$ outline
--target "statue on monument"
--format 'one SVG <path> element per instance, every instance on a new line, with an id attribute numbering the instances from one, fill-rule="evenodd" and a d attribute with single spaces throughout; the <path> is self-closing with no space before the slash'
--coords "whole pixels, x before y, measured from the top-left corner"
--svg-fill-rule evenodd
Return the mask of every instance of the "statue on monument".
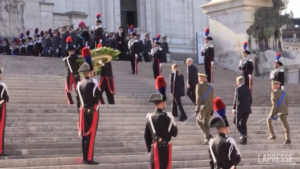
<path id="1" fill-rule="evenodd" d="M 1 0 L 0 3 L 0 25 L 1 25 L 0 29 L 1 35 L 5 37 L 9 37 L 13 35 L 16 32 L 21 32 L 25 29 L 24 20 L 25 1 L 23 0 Z"/>
<path id="2" fill-rule="evenodd" d="M 254 24 L 249 27 L 246 32 L 250 37 L 254 37 L 256 40 L 258 48 L 258 50 L 263 52 L 267 50 L 273 49 L 274 50 L 282 50 L 282 47 L 280 39 L 281 35 L 281 30 L 280 32 L 281 27 L 289 22 L 289 15 L 280 15 L 280 10 L 284 9 L 284 3 L 280 0 L 273 0 L 273 6 L 269 8 L 263 7 L 259 9 L 255 12 L 255 19 Z M 270 39 L 272 37 L 274 37 L 273 43 L 272 41 L 270 45 Z"/>

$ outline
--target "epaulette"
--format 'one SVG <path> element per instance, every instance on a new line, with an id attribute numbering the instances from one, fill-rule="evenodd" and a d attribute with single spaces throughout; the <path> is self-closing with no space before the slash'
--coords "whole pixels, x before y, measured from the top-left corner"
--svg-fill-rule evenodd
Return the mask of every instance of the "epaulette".
<path id="1" fill-rule="evenodd" d="M 248 61 L 251 62 L 252 62 L 252 59 L 249 58 Z"/>
<path id="2" fill-rule="evenodd" d="M 64 57 L 63 60 L 64 61 L 68 58 L 66 57 Z"/>
<path id="3" fill-rule="evenodd" d="M 232 144 L 236 145 L 236 143 L 234 139 L 230 137 L 227 137 L 227 142 Z"/>
<path id="4" fill-rule="evenodd" d="M 163 48 L 159 47 L 159 51 L 162 51 L 162 49 Z"/>
<path id="5" fill-rule="evenodd" d="M 208 47 L 213 48 L 214 47 L 213 44 L 209 44 L 211 45 Z"/>
<path id="6" fill-rule="evenodd" d="M 96 79 L 94 78 L 92 78 L 93 83 L 97 84 L 98 86 L 98 83 Z"/>
<path id="7" fill-rule="evenodd" d="M 280 68 L 279 71 L 280 72 L 284 72 L 284 69 Z"/>
<path id="8" fill-rule="evenodd" d="M 148 120 L 149 116 L 151 116 L 151 113 L 147 113 L 146 117 Z"/>
<path id="9" fill-rule="evenodd" d="M 134 42 L 138 42 L 137 38 L 135 41 L 134 39 Z"/>

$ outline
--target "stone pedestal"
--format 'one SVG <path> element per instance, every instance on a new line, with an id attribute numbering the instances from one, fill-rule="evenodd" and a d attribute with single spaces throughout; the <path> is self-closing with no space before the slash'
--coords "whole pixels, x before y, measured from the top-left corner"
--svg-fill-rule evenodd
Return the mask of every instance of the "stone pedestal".
<path id="1" fill-rule="evenodd" d="M 247 29 L 254 23 L 255 15 L 256 10 L 262 7 L 272 7 L 272 0 L 212 0 L 211 2 L 201 6 L 203 12 L 209 16 L 209 22 L 210 34 L 214 39 L 213 43 L 215 47 L 215 55 L 216 61 L 225 67 L 232 70 L 238 71 L 238 65 L 239 61 L 242 57 L 243 42 L 248 41 L 250 38 L 246 32 Z M 273 64 L 274 62 L 276 53 L 272 56 Z M 258 58 L 254 54 L 253 58 Z"/>

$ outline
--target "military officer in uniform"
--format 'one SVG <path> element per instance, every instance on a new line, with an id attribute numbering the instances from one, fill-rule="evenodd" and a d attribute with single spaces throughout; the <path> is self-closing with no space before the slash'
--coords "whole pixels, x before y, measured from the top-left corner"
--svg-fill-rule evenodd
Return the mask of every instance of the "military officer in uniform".
<path id="1" fill-rule="evenodd" d="M 80 82 L 80 77 L 78 71 L 80 65 L 79 64 L 77 61 L 78 57 L 75 53 L 75 49 L 73 45 L 72 44 L 72 40 L 71 36 L 69 36 L 66 41 L 67 45 L 67 49 L 69 54 L 69 56 L 63 58 L 63 60 L 65 63 L 65 64 L 67 71 L 65 83 L 65 91 L 68 102 L 68 104 L 74 104 L 71 94 L 72 89 L 72 85 L 73 85 L 75 90 L 77 89 L 77 84 L 79 80 Z M 79 99 L 77 96 L 77 105 L 78 109 L 80 106 Z"/>
<path id="2" fill-rule="evenodd" d="M 77 90 L 80 100 L 81 104 L 79 122 L 79 135 L 82 136 L 82 142 L 83 160 L 83 164 L 94 165 L 100 164 L 93 160 L 94 150 L 95 139 L 97 131 L 99 118 L 98 105 L 99 101 L 101 98 L 100 88 L 99 87 L 96 79 L 92 78 L 93 74 L 93 67 L 91 61 L 91 56 L 85 56 L 84 58 L 85 62 L 79 68 L 78 72 L 83 72 L 85 78 L 77 84 Z M 86 47 L 82 50 L 88 50 Z"/>
<path id="3" fill-rule="evenodd" d="M 6 84 L 2 81 L 3 75 L 3 68 L 1 68 L 0 71 L 0 94 L 1 92 L 0 99 L 0 156 L 7 156 L 4 152 L 5 129 L 6 117 L 6 104 L 9 100 L 9 97 L 7 88 Z"/>
<path id="4" fill-rule="evenodd" d="M 137 36 L 136 33 L 132 33 L 131 35 L 131 39 L 128 43 L 128 47 L 130 52 L 130 57 L 132 70 L 132 74 L 138 74 L 138 65 L 139 49 L 139 43 L 136 37 Z"/>
<path id="5" fill-rule="evenodd" d="M 144 136 L 148 152 L 151 152 L 150 159 L 150 164 L 149 169 L 171 169 L 172 158 L 172 151 L 171 138 L 177 136 L 178 130 L 172 113 L 164 111 L 165 107 L 165 101 L 163 95 L 159 93 L 156 93 L 151 95 L 148 101 L 154 103 L 156 107 L 155 111 L 152 113 L 148 113 L 146 117 L 147 119 Z"/>
<path id="6" fill-rule="evenodd" d="M 99 86 L 101 90 L 101 96 L 103 95 L 102 94 L 105 90 L 106 96 L 107 94 L 108 103 L 111 104 L 115 104 L 114 95 L 116 94 L 115 89 L 114 83 L 114 79 L 112 70 L 112 66 L 111 62 L 105 63 L 102 62 L 102 60 L 98 60 L 99 64 L 102 65 L 101 70 L 101 78 L 99 84 Z M 101 98 L 101 104 L 105 104 L 103 97 L 102 96 Z"/>
<path id="7" fill-rule="evenodd" d="M 244 46 L 243 57 L 244 57 L 241 61 L 240 59 L 239 66 L 239 70 L 242 70 L 242 76 L 244 77 L 245 81 L 244 85 L 245 84 L 248 88 L 249 87 L 250 90 L 252 90 L 252 80 L 253 68 L 254 70 L 252 59 L 248 58 L 248 54 L 249 56 L 251 53 L 251 52 L 247 50 L 247 42 L 244 42 Z"/>
<path id="8" fill-rule="evenodd" d="M 270 75 L 270 79 L 275 81 L 279 81 L 281 84 L 281 90 L 284 90 L 284 80 L 285 82 L 284 73 L 284 69 L 282 68 L 283 64 L 284 63 L 280 62 L 281 53 L 279 52 L 278 51 L 276 58 L 275 64 L 274 65 L 275 69 L 271 71 Z"/>
<path id="9" fill-rule="evenodd" d="M 204 135 L 204 145 L 206 145 L 209 143 L 209 139 L 212 137 L 209 132 L 209 120 L 211 115 L 212 117 L 213 113 L 213 107 L 214 91 L 213 87 L 207 83 L 207 75 L 199 73 L 198 72 L 199 83 L 196 87 L 196 108 L 195 113 L 196 111 L 196 117 L 197 125 L 203 133 Z"/>
<path id="10" fill-rule="evenodd" d="M 205 31 L 205 36 L 206 34 L 205 40 L 205 44 L 202 48 L 201 54 L 204 58 L 204 64 L 205 70 L 207 77 L 207 81 L 210 83 L 214 82 L 213 81 L 212 73 L 214 61 L 214 47 L 212 43 L 210 42 L 214 39 L 211 37 L 207 35 L 209 35 L 209 31 L 208 27 Z"/>
<path id="11" fill-rule="evenodd" d="M 272 119 L 276 119 L 279 118 L 281 122 L 285 132 L 285 142 L 282 144 L 289 144 L 291 143 L 290 136 L 290 129 L 287 121 L 288 109 L 288 104 L 287 97 L 286 93 L 282 90 L 280 88 L 280 82 L 276 81 L 272 81 L 272 87 L 271 100 L 272 106 L 271 111 L 267 119 L 267 125 L 270 133 L 270 137 L 267 138 L 270 139 L 276 139 L 272 124 Z"/>
<path id="12" fill-rule="evenodd" d="M 159 43 L 160 35 L 157 35 L 157 36 L 153 44 L 153 49 L 152 47 L 150 55 L 152 59 L 152 63 L 154 78 L 155 80 L 159 75 L 160 77 L 161 71 L 162 73 L 161 67 L 162 69 L 162 63 L 163 51 L 161 47 L 160 46 L 160 41 Z"/>
<path id="13" fill-rule="evenodd" d="M 69 37 L 69 32 L 67 31 L 67 27 L 69 26 L 64 26 L 62 27 L 61 42 L 61 57 L 63 57 L 67 56 L 66 46 L 66 42 L 68 35 Z"/>
<path id="14" fill-rule="evenodd" d="M 210 128 L 217 128 L 218 132 L 217 136 L 209 141 L 209 153 L 211 169 L 236 169 L 236 167 L 239 163 L 241 160 L 241 155 L 239 150 L 237 147 L 235 140 L 232 138 L 227 136 L 229 132 L 228 130 L 229 130 L 222 118 L 219 117 L 213 118 L 210 123 Z"/>

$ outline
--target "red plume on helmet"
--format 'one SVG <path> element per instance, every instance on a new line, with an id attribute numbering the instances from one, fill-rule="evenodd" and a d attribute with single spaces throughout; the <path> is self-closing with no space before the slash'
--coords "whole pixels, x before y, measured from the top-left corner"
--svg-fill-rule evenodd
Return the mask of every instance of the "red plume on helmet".
<path id="1" fill-rule="evenodd" d="M 40 34 L 41 37 L 45 36 L 44 35 L 44 31 L 41 31 Z"/>
<path id="2" fill-rule="evenodd" d="M 87 27 L 84 21 L 80 21 L 78 25 L 78 27 L 83 28 L 87 28 Z"/>
<path id="3" fill-rule="evenodd" d="M 220 97 L 215 97 L 213 102 L 214 110 L 216 111 L 221 110 L 226 108 L 224 107 L 226 107 L 224 103 Z"/>
<path id="4" fill-rule="evenodd" d="M 72 40 L 71 36 L 68 36 L 66 40 L 66 43 L 71 43 L 72 41 Z"/>
<path id="5" fill-rule="evenodd" d="M 37 27 L 35 30 L 35 34 L 38 34 L 39 30 Z"/>
<path id="6" fill-rule="evenodd" d="M 96 17 L 98 20 L 101 16 L 101 14 L 99 13 L 97 13 Z"/>
<path id="7" fill-rule="evenodd" d="M 158 89 L 163 88 L 161 87 L 166 87 L 166 83 L 164 77 L 162 76 L 157 76 L 155 83 L 155 88 Z"/>

